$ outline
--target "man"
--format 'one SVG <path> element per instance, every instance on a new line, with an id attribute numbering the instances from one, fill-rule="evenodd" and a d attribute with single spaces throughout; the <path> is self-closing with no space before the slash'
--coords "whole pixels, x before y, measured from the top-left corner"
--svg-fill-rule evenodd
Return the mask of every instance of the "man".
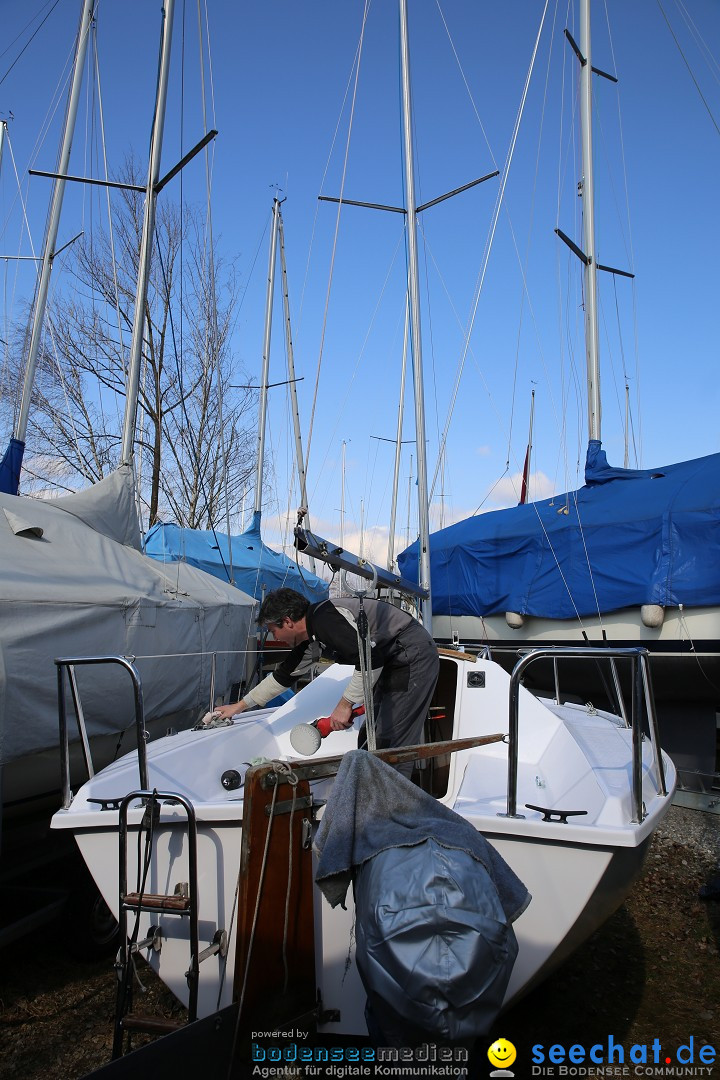
<path id="1" fill-rule="evenodd" d="M 261 707 L 290 686 L 311 661 L 313 643 L 320 643 L 322 654 L 339 663 L 355 665 L 355 672 L 330 717 L 331 731 L 352 727 L 352 708 L 364 700 L 357 631 L 360 600 L 352 596 L 312 603 L 294 589 L 282 588 L 269 593 L 259 610 L 258 623 L 273 633 L 274 638 L 292 648 L 289 656 L 239 702 L 218 708 L 214 711 L 227 718 L 250 708 Z M 375 719 L 378 749 L 421 743 L 423 727 L 439 672 L 439 659 L 436 646 L 429 634 L 411 615 L 383 601 L 364 599 L 362 605 L 366 613 L 372 645 L 369 660 L 374 689 Z"/>

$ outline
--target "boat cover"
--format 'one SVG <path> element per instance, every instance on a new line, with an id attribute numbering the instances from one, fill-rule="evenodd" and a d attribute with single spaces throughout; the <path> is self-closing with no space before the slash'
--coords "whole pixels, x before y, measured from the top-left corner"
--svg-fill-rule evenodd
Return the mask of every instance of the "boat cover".
<path id="1" fill-rule="evenodd" d="M 0 492 L 17 495 L 19 484 L 19 480 L 25 445 L 23 441 L 11 437 L 7 448 L 0 464 Z"/>
<path id="2" fill-rule="evenodd" d="M 183 528 L 175 524 L 158 524 L 147 533 L 145 544 L 145 554 L 161 562 L 185 562 L 227 582 L 231 579 L 239 588 L 258 599 L 271 590 L 282 587 L 294 588 L 314 602 L 328 598 L 329 585 L 304 568 L 300 568 L 284 554 L 275 551 L 262 542 L 260 531 L 260 515 L 255 513 L 252 523 L 242 534 L 229 536 L 224 533 Z"/>
<path id="3" fill-rule="evenodd" d="M 479 616 L 511 612 L 553 619 L 563 619 L 609 612 L 644 604 L 694 607 L 720 604 L 720 453 L 651 470 L 624 470 L 610 466 L 598 440 L 589 443 L 583 487 L 547 500 L 474 516 L 435 533 L 430 537 L 433 614 Z M 417 542 L 397 557 L 401 573 L 412 580 L 417 581 Z"/>
<path id="4" fill-rule="evenodd" d="M 501 1008 L 518 950 L 516 937 L 503 912 L 496 889 L 485 867 L 464 850 L 449 848 L 430 838 L 410 848 L 389 848 L 361 865 L 354 880 L 356 961 L 368 999 L 367 1015 L 370 1038 L 380 1045 L 406 1045 L 438 1038 L 454 1044 L 488 1034 Z"/>
<path id="5" fill-rule="evenodd" d="M 0 494 L 0 763 L 10 762 L 35 751 L 58 747 L 56 657 L 110 655 L 134 657 L 142 679 L 146 719 L 150 720 L 189 711 L 195 717 L 210 704 L 212 652 L 217 650 L 215 685 L 217 695 L 244 677 L 247 644 L 255 607 L 254 598 L 184 563 L 166 567 L 140 553 L 132 469 L 126 465 L 89 490 L 54 501 Z M 133 694 L 128 675 L 117 666 L 76 670 L 89 735 L 116 732 L 133 724 Z"/>
<path id="6" fill-rule="evenodd" d="M 468 821 L 437 801 L 384 762 L 360 749 L 344 755 L 314 843 L 318 857 L 316 882 L 332 906 L 344 902 L 350 880 L 354 878 L 356 959 L 370 1005 L 369 1014 L 384 1040 L 396 1034 L 400 1044 L 415 1033 L 455 1041 L 480 1035 L 488 1031 L 500 1008 L 518 949 L 511 923 L 530 902 L 529 892 L 498 853 Z"/>

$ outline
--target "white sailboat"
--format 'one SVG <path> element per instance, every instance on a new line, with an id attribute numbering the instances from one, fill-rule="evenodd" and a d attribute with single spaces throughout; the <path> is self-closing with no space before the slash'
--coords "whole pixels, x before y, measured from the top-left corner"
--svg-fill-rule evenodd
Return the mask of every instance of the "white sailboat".
<path id="1" fill-rule="evenodd" d="M 53 828 L 72 832 L 105 899 L 130 935 L 122 959 L 127 972 L 134 952 L 141 952 L 196 1019 L 239 1000 L 242 1020 L 255 1007 L 267 1008 L 269 995 L 285 1002 L 284 1020 L 301 1015 L 324 1033 L 365 1034 L 364 991 L 351 955 L 352 906 L 331 908 L 313 883 L 311 841 L 341 757 L 357 744 L 353 731 L 330 733 L 315 756 L 300 759 L 291 741 L 292 728 L 330 713 L 352 670 L 334 664 L 279 709 L 240 714 L 229 726 L 185 732 L 153 742 L 92 777 L 54 816 Z M 517 999 L 556 966 L 619 905 L 640 870 L 653 833 L 669 807 L 676 771 L 657 743 L 649 675 L 642 652 L 623 652 L 616 660 L 632 666 L 633 705 L 625 719 L 582 706 L 540 700 L 521 687 L 521 677 L 539 658 L 526 656 L 512 678 L 493 661 L 450 651 L 443 654 L 427 735 L 430 744 L 398 752 L 418 760 L 416 780 L 432 798 L 455 811 L 488 839 L 528 888 L 533 900 L 513 925 L 520 948 L 504 1003 Z M 418 449 L 425 446 L 412 173 L 411 113 L 406 0 L 400 0 L 408 236 L 408 266 Z M 136 1016 L 121 1017 L 116 1032 L 116 1052 L 120 1052 L 123 1032 L 141 1024 Z M 284 987 L 303 986 L 302 1000 L 283 998 Z M 642 702 L 646 705 L 650 738 L 642 737 Z M 426 516 L 421 519 L 421 551 L 428 533 Z M 418 468 L 422 497 L 424 466 Z"/>
<path id="2" fill-rule="evenodd" d="M 512 1001 L 561 962 L 620 904 L 640 870 L 654 829 L 669 808 L 676 772 L 654 741 L 642 739 L 638 725 L 625 728 L 617 718 L 582 706 L 551 706 L 518 686 L 513 685 L 518 704 L 517 769 L 506 741 L 457 751 L 438 775 L 438 799 L 468 820 L 488 839 L 527 886 L 534 899 L 514 925 L 520 949 L 505 1002 Z M 116 916 L 120 916 L 117 846 L 119 803 L 133 792 L 157 788 L 162 794 L 146 888 L 149 893 L 169 893 L 192 877 L 184 813 L 166 801 L 165 793 L 178 793 L 191 804 L 197 823 L 198 918 L 203 931 L 199 948 L 209 948 L 220 930 L 227 934 L 227 952 L 215 954 L 200 966 L 196 1015 L 208 1015 L 239 997 L 244 971 L 232 972 L 238 939 L 237 888 L 242 883 L 241 860 L 245 785 L 249 761 L 265 757 L 293 769 L 298 759 L 289 739 L 293 726 L 330 713 L 352 671 L 335 665 L 279 709 L 237 718 L 231 727 L 183 733 L 154 741 L 147 748 L 147 780 L 141 784 L 137 754 L 126 756 L 91 779 L 53 819 L 53 828 L 71 830 L 100 890 Z M 446 708 L 445 734 L 456 741 L 509 732 L 510 678 L 497 664 L 460 655 L 442 657 L 436 703 Z M 353 910 L 332 909 L 313 888 L 316 982 L 326 1014 L 337 1009 L 342 1019 L 321 1024 L 322 1030 L 364 1035 L 364 996 L 356 968 L 344 977 Z M 189 1005 L 189 943 L 175 916 L 149 911 L 140 914 L 136 940 L 144 942 L 148 961 L 181 1001 Z M 328 735 L 319 754 L 305 763 L 320 771 L 325 761 L 356 747 L 356 735 L 344 732 Z M 309 822 L 320 812 L 330 781 L 323 779 L 311 784 L 313 809 L 297 812 Z M 138 794 L 128 800 L 128 830 L 134 839 L 145 810 Z M 128 882 L 135 883 L 139 873 L 134 841 L 128 845 Z M 269 963 L 270 942 L 265 940 L 256 962 Z M 284 892 L 273 900 L 283 906 Z M 629 778 L 638 777 L 635 793 Z"/>
<path id="3" fill-rule="evenodd" d="M 582 3 L 579 47 L 565 31 L 577 58 L 582 164 L 577 190 L 582 199 L 582 237 L 576 244 L 556 229 L 582 263 L 585 338 L 588 447 L 584 487 L 529 504 L 476 515 L 437 531 L 431 538 L 434 589 L 433 624 L 436 637 L 443 642 L 460 642 L 466 648 L 488 648 L 510 671 L 520 650 L 541 646 L 609 645 L 620 647 L 644 646 L 651 653 L 661 735 L 679 770 L 684 804 L 706 810 L 716 806 L 720 764 L 717 748 L 717 714 L 720 707 L 720 576 L 716 557 L 720 495 L 720 458 L 719 454 L 644 470 L 610 467 L 601 444 L 600 339 L 598 323 L 598 271 L 634 276 L 599 264 L 595 232 L 592 89 L 594 74 L 606 75 L 593 67 L 589 3 Z M 612 689 L 590 664 L 566 675 L 560 690 L 614 706 Z M 398 564 L 404 576 L 417 581 L 418 550 L 415 543 L 399 556 Z M 536 671 L 533 683 L 544 691 L 555 690 L 552 664 Z"/>
<path id="4" fill-rule="evenodd" d="M 0 538 L 3 617 L 0 633 L 0 762 L 3 806 L 11 818 L 43 808 L 45 827 L 60 785 L 57 733 L 58 674 L 52 661 L 57 657 L 96 654 L 135 658 L 144 684 L 144 715 L 153 731 L 188 725 L 220 694 L 245 678 L 254 599 L 190 566 L 163 567 L 142 553 L 135 493 L 133 442 L 154 209 L 158 184 L 173 5 L 168 5 L 164 21 L 163 52 L 155 113 L 128 388 L 122 464 L 114 473 L 84 491 L 51 501 L 0 492 Z M 11 449 L 15 493 L 21 463 L 13 451 L 23 448 L 37 360 L 82 76 L 83 58 L 96 6 L 84 0 L 77 39 L 75 63 L 34 311 L 30 347 L 20 412 Z M 88 684 L 84 672 L 71 677 L 86 737 L 91 743 L 95 768 L 116 756 L 129 726 L 130 747 L 135 739 L 130 688 L 119 682 L 112 664 Z M 73 738 L 82 777 L 82 738 Z"/>

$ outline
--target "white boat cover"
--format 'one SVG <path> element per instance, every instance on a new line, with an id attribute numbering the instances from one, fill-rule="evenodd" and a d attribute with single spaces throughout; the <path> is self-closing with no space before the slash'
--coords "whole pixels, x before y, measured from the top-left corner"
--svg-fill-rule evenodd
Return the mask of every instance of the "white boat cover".
<path id="1" fill-rule="evenodd" d="M 95 486 L 72 496 L 51 501 L 0 494 L 0 763 L 58 745 L 56 657 L 111 655 L 134 657 L 141 676 L 147 720 L 206 709 L 209 704 L 212 653 L 217 651 L 216 694 L 243 678 L 248 637 L 255 603 L 247 594 L 203 572 L 181 563 L 164 566 L 140 553 L 140 533 L 135 505 L 132 469 L 126 465 Z M 113 733 L 131 726 L 134 717 L 132 687 L 127 673 L 117 665 L 76 669 L 89 735 Z M 69 704 L 71 734 L 75 725 Z"/>

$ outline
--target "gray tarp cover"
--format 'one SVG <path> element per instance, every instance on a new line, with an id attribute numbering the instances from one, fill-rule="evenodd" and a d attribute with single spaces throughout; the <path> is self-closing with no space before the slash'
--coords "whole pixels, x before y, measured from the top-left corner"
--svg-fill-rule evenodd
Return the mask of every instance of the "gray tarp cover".
<path id="1" fill-rule="evenodd" d="M 319 857 L 316 882 L 332 905 L 343 902 L 350 879 L 354 877 L 356 960 L 376 1018 L 382 1023 L 386 1004 L 415 1030 L 452 1041 L 475 1037 L 488 1031 L 501 1005 L 518 949 L 511 923 L 530 902 L 529 892 L 506 863 L 473 826 L 378 759 L 360 750 L 344 756 L 318 832 L 316 847 Z"/>
<path id="2" fill-rule="evenodd" d="M 87 492 L 52 501 L 0 494 L 0 762 L 12 761 L 30 753 L 58 745 L 56 657 L 113 654 L 138 657 L 148 719 L 208 708 L 212 651 L 218 650 L 216 687 L 218 694 L 243 677 L 248 635 L 255 602 L 243 592 L 183 563 L 165 567 L 140 553 L 131 468 L 123 467 Z M 107 674 L 78 668 L 78 679 L 90 735 L 118 731 L 133 721 L 133 699 L 128 676 L 117 667 Z"/>

